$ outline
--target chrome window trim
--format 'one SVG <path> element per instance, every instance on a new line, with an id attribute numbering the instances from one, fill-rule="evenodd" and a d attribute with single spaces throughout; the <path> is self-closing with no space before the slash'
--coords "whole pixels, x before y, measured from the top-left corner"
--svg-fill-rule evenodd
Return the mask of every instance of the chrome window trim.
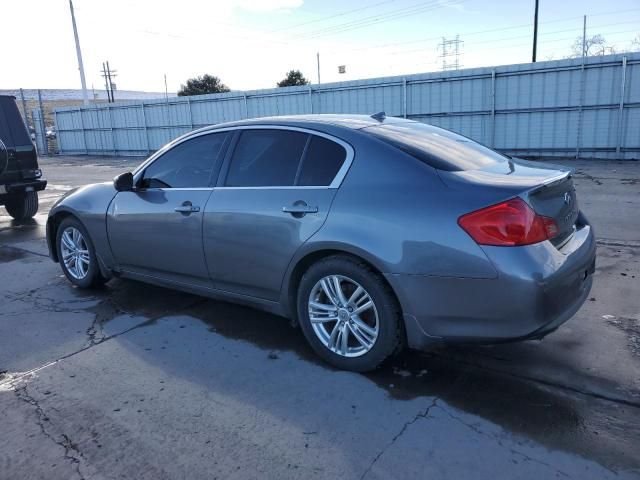
<path id="1" fill-rule="evenodd" d="M 173 191 L 171 192 L 180 191 L 212 191 L 215 187 L 174 187 L 176 188 L 170 187 L 153 187 L 151 188 L 137 188 L 133 191 L 138 192 L 161 191 Z"/>
<path id="2" fill-rule="evenodd" d="M 270 129 L 296 131 L 318 136 L 323 137 L 340 145 L 345 149 L 346 155 L 341 167 L 332 181 L 329 185 L 309 186 L 250 186 L 246 187 L 224 186 L 215 186 L 214 189 L 251 189 L 255 190 L 260 189 L 335 189 L 339 188 L 352 164 L 355 156 L 355 152 L 352 146 L 345 141 L 332 135 L 309 128 L 270 124 L 259 124 L 255 125 L 247 125 L 226 127 L 202 131 L 190 132 L 170 142 L 152 155 L 134 170 L 134 184 L 138 182 L 143 171 L 160 156 L 172 148 L 186 141 L 200 136 L 231 131 L 232 132 L 240 130 L 261 130 Z"/>
<path id="3" fill-rule="evenodd" d="M 244 187 L 230 186 L 217 186 L 212 188 L 215 190 L 310 190 L 324 190 L 335 189 L 338 187 L 326 186 L 248 186 Z"/>

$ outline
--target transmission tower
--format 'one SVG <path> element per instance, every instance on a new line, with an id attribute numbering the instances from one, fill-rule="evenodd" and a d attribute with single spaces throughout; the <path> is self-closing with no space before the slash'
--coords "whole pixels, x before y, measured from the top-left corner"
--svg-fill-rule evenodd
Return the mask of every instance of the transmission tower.
<path id="1" fill-rule="evenodd" d="M 460 48 L 464 42 L 459 39 L 459 34 L 453 39 L 447 39 L 442 36 L 442 41 L 438 46 L 441 51 L 440 58 L 442 58 L 442 70 L 457 70 L 461 68 L 460 57 L 461 53 Z"/>

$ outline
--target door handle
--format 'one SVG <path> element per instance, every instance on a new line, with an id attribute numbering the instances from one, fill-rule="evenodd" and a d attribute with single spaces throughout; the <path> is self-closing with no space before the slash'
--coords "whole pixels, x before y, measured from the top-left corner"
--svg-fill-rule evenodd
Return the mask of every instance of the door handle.
<path id="1" fill-rule="evenodd" d="M 302 206 L 303 205 L 294 205 L 292 206 L 284 207 L 283 206 L 282 211 L 286 213 L 296 213 L 300 214 L 305 213 L 303 214 L 310 213 L 317 213 L 318 211 L 318 207 L 314 207 L 306 205 Z"/>
<path id="2" fill-rule="evenodd" d="M 183 213 L 187 214 L 200 211 L 200 207 L 198 206 L 193 206 L 190 201 L 185 201 L 182 205 L 175 208 L 174 209 L 175 212 Z"/>
<path id="3" fill-rule="evenodd" d="M 312 206 L 307 205 L 305 201 L 296 201 L 293 205 L 287 206 L 282 207 L 282 211 L 285 213 L 289 213 L 293 216 L 299 218 L 309 213 L 318 213 L 318 207 Z"/>

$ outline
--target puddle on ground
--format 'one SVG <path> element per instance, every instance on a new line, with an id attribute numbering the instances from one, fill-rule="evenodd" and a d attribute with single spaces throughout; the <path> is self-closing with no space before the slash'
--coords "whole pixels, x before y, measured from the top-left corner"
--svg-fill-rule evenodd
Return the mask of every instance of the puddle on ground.
<path id="1" fill-rule="evenodd" d="M 640 468 L 640 461 L 635 450 L 640 424 L 637 408 L 599 400 L 540 385 L 517 377 L 517 373 L 507 374 L 491 371 L 474 364 L 474 358 L 483 355 L 484 349 L 462 349 L 466 354 L 464 361 L 459 360 L 460 349 L 441 347 L 429 353 L 408 351 L 395 358 L 379 370 L 363 376 L 388 392 L 392 398 L 400 401 L 426 397 L 437 397 L 453 407 L 486 419 L 512 432 L 521 434 L 549 447 L 576 453 L 613 468 Z M 205 323 L 210 331 L 228 338 L 249 342 L 262 349 L 272 358 L 269 352 L 286 351 L 293 352 L 303 359 L 333 369 L 318 358 L 307 344 L 301 331 L 286 319 L 250 308 L 200 297 L 133 281 L 116 279 L 100 289 L 91 292 L 76 290 L 75 295 L 101 299 L 100 303 L 88 309 L 97 315 L 97 322 L 102 325 L 122 314 L 150 318 L 143 326 L 150 325 L 156 320 L 169 315 L 186 315 Z M 500 346 L 492 348 L 491 355 L 500 355 Z"/>
<path id="2" fill-rule="evenodd" d="M 7 263 L 19 259 L 23 258 L 29 254 L 23 250 L 5 246 L 0 246 L 0 263 Z"/>

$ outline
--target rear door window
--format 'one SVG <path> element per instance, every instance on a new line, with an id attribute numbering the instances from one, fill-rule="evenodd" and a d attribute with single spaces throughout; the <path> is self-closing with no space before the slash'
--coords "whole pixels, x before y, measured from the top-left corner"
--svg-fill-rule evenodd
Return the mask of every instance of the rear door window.
<path id="1" fill-rule="evenodd" d="M 507 157 L 464 136 L 433 126 L 417 122 L 399 123 L 370 127 L 362 130 L 402 150 L 420 160 L 437 169 L 449 171 L 475 170 L 499 162 L 507 161 Z"/>
<path id="2" fill-rule="evenodd" d="M 345 161 L 346 157 L 346 149 L 341 145 L 328 139 L 316 135 L 312 135 L 303 160 L 298 180 L 296 184 L 302 186 L 329 186 L 332 182 Z"/>
<path id="3" fill-rule="evenodd" d="M 301 158 L 308 140 L 309 134 L 296 131 L 276 129 L 249 129 L 242 130 L 233 154 L 224 186 L 239 187 L 294 186 L 295 180 Z"/>

